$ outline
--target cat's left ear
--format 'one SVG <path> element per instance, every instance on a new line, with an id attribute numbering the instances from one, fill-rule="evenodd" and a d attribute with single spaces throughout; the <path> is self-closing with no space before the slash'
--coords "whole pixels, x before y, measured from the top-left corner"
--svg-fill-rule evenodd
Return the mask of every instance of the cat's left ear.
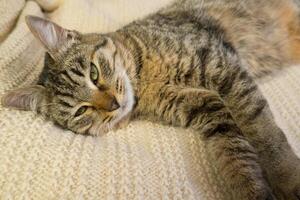
<path id="1" fill-rule="evenodd" d="M 69 48 L 74 41 L 77 33 L 74 32 L 63 28 L 55 23 L 39 17 L 33 16 L 26 16 L 26 22 L 29 28 L 33 34 L 46 48 L 50 55 L 54 58 L 61 53 Z"/>
<path id="2" fill-rule="evenodd" d="M 28 110 L 37 111 L 41 105 L 45 104 L 46 100 L 46 92 L 44 87 L 39 85 L 33 85 L 35 86 L 30 86 L 9 91 L 1 97 L 1 102 L 2 106 L 6 107 L 10 107 L 22 110 Z"/>

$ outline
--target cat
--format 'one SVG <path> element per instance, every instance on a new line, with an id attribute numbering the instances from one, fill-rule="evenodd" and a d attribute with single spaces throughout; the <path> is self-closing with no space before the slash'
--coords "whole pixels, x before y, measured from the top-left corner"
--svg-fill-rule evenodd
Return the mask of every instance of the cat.
<path id="1" fill-rule="evenodd" d="M 76 31 L 66 29 L 50 21 L 33 16 L 27 16 L 26 21 L 31 31 L 46 48 L 45 63 L 37 84 L 9 91 L 3 96 L 1 101 L 4 106 L 27 110 L 32 110 L 51 120 L 60 126 L 80 134 L 100 135 L 112 129 L 126 125 L 130 119 L 141 118 L 175 126 L 190 128 L 198 132 L 203 140 L 209 156 L 226 184 L 231 191 L 233 200 L 272 200 L 277 199 L 300 200 L 300 160 L 291 149 L 283 132 L 275 123 L 268 104 L 255 83 L 255 78 L 268 74 L 281 67 L 296 63 L 300 60 L 299 3 L 291 0 L 271 0 L 267 1 L 255 0 L 177 0 L 155 13 L 131 23 L 113 32 L 102 34 L 98 33 L 82 34 Z"/>

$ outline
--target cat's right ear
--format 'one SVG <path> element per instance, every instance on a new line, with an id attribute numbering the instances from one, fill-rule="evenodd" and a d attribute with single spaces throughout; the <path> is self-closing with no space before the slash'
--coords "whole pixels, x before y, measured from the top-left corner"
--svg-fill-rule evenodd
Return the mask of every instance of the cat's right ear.
<path id="1" fill-rule="evenodd" d="M 40 105 L 42 105 L 45 101 L 45 89 L 43 86 L 37 85 L 33 85 L 35 86 L 30 86 L 9 91 L 6 93 L 1 97 L 1 102 L 2 106 L 6 107 L 10 107 L 22 110 L 28 110 L 37 111 Z"/>
<path id="2" fill-rule="evenodd" d="M 45 19 L 39 17 L 33 16 L 26 16 L 25 20 L 29 28 L 33 34 L 45 47 L 51 56 L 54 58 L 67 49 L 74 41 L 76 37 L 76 33 L 73 31 L 68 30 L 63 28 L 55 23 Z"/>

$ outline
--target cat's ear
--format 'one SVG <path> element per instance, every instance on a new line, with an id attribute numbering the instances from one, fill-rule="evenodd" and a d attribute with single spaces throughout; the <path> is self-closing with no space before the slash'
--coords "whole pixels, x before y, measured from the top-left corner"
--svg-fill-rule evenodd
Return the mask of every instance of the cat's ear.
<path id="1" fill-rule="evenodd" d="M 68 30 L 63 28 L 55 23 L 39 17 L 33 16 L 26 16 L 26 22 L 29 28 L 35 37 L 39 39 L 41 42 L 46 48 L 50 55 L 54 57 L 61 52 L 67 49 L 70 45 L 75 39 L 76 32 Z"/>
<path id="2" fill-rule="evenodd" d="M 6 107 L 10 107 L 22 110 L 30 110 L 37 111 L 39 106 L 44 102 L 45 102 L 45 97 L 46 97 L 45 93 L 45 89 L 43 86 L 37 85 L 33 85 L 35 86 L 30 86 L 9 91 L 5 94 L 2 96 L 1 101 L 2 106 Z"/>

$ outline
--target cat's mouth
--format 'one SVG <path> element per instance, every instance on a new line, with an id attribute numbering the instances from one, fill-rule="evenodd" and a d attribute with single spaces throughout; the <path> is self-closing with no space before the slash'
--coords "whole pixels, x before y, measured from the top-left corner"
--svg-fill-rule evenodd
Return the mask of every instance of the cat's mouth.
<path id="1" fill-rule="evenodd" d="M 116 109 L 114 113 L 112 113 L 114 116 L 112 121 L 111 122 L 112 125 L 119 122 L 124 117 L 132 110 L 133 106 L 133 97 L 129 95 L 125 95 L 124 98 L 120 104 L 120 106 L 117 110 Z"/>
<path id="2" fill-rule="evenodd" d="M 111 130 L 124 118 L 132 111 L 134 104 L 134 96 L 133 92 L 132 87 L 127 76 L 125 76 L 125 84 L 124 91 L 122 95 L 118 94 L 115 97 L 118 102 L 120 106 L 119 108 L 110 112 L 106 112 L 105 114 L 105 118 L 103 119 L 108 119 L 110 120 L 105 120 L 95 121 L 93 125 L 90 127 L 89 131 L 91 135 L 95 135 L 99 136 L 104 134 L 110 130 Z"/>
<path id="3" fill-rule="evenodd" d="M 126 98 L 125 101 L 124 99 L 120 105 L 120 106 L 117 110 L 116 109 L 114 113 L 111 113 L 114 115 L 114 119 L 112 121 L 118 122 L 120 120 L 126 115 L 127 115 L 127 113 L 131 111 L 131 106 L 128 104 L 130 104 L 128 100 Z"/>

